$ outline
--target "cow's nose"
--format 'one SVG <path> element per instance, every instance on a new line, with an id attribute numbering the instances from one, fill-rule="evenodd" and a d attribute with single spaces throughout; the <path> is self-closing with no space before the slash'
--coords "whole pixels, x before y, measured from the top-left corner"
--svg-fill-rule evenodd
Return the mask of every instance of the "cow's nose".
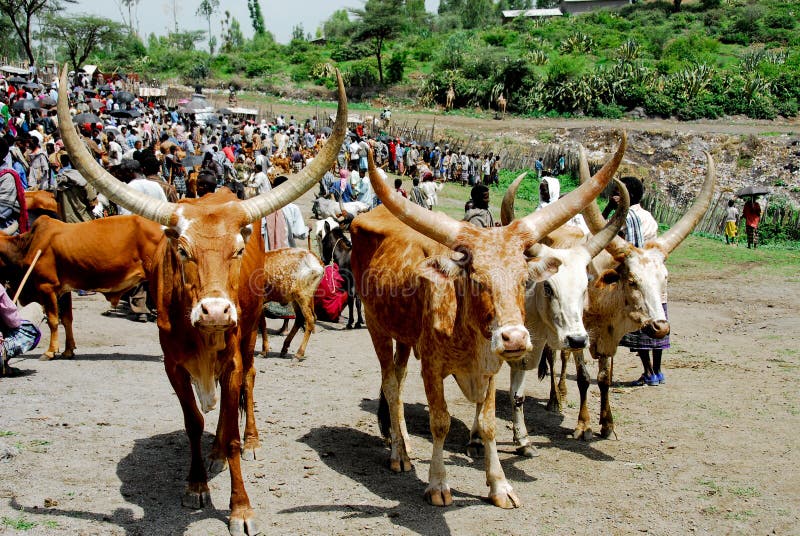
<path id="1" fill-rule="evenodd" d="M 501 334 L 502 350 L 509 353 L 523 352 L 529 350 L 530 342 L 530 337 L 527 329 L 521 326 L 510 326 L 505 328 L 504 328 Z"/>
<path id="2" fill-rule="evenodd" d="M 235 325 L 237 321 L 235 308 L 230 300 L 223 298 L 203 298 L 197 305 L 192 312 L 192 324 L 199 327 L 220 328 L 226 328 Z"/>
<path id="3" fill-rule="evenodd" d="M 657 339 L 661 339 L 667 336 L 670 332 L 670 325 L 668 321 L 664 320 L 657 320 L 647 325 L 644 330 L 646 334 L 653 338 Z"/>
<path id="4" fill-rule="evenodd" d="M 587 342 L 588 338 L 584 335 L 574 336 L 571 335 L 566 337 L 566 342 L 570 349 L 582 349 L 586 347 Z"/>

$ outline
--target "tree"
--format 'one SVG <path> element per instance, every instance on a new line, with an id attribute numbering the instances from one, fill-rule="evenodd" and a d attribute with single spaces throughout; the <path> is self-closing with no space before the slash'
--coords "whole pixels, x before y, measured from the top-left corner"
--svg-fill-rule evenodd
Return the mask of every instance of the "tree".
<path id="1" fill-rule="evenodd" d="M 222 22 L 222 36 L 221 51 L 228 53 L 240 49 L 244 44 L 244 38 L 240 24 L 236 18 L 231 16 L 230 12 L 226 10 L 225 13 L 225 18 Z"/>
<path id="2" fill-rule="evenodd" d="M 213 56 L 213 48 L 216 43 L 216 39 L 213 37 L 211 27 L 211 17 L 219 10 L 219 0 L 201 0 L 200 4 L 196 12 L 196 16 L 201 16 L 207 19 L 208 27 L 208 37 L 209 51 Z"/>
<path id="3" fill-rule="evenodd" d="M 196 43 L 203 39 L 205 31 L 200 30 L 191 30 L 193 31 L 175 32 L 170 32 L 167 37 L 168 42 L 179 50 L 188 51 L 194 50 Z"/>
<path id="4" fill-rule="evenodd" d="M 55 12 L 61 8 L 62 2 L 75 3 L 76 0 L 0 0 L 0 11 L 10 19 L 14 29 L 22 45 L 31 65 L 35 65 L 36 62 L 32 44 L 32 27 L 33 19 L 41 14 Z"/>
<path id="5" fill-rule="evenodd" d="M 341 9 L 334 12 L 322 25 L 322 34 L 327 39 L 344 39 L 350 34 L 353 27 L 353 22 L 351 22 L 348 13 L 346 9 Z"/>
<path id="6" fill-rule="evenodd" d="M 292 36 L 291 41 L 301 41 L 305 40 L 305 33 L 301 22 L 293 27 L 292 32 Z"/>
<path id="7" fill-rule="evenodd" d="M 390 0 L 367 0 L 363 9 L 349 9 L 359 19 L 353 40 L 358 41 L 371 42 L 377 62 L 380 85 L 384 83 L 382 60 L 382 54 L 385 41 L 394 37 L 400 32 L 404 25 L 403 10 L 398 8 L 397 2 Z"/>
<path id="8" fill-rule="evenodd" d="M 138 33 L 138 16 L 133 16 L 141 0 L 115 0 L 119 10 L 123 22 L 127 24 L 132 34 Z M 126 20 L 126 16 L 123 8 L 127 9 L 127 23 Z M 134 28 L 134 19 L 136 19 L 136 28 Z"/>
<path id="9" fill-rule="evenodd" d="M 497 5 L 498 11 L 509 10 L 527 10 L 533 8 L 534 4 L 533 0 L 500 0 Z"/>
<path id="10" fill-rule="evenodd" d="M 465 0 L 440 0 L 438 10 L 438 14 L 456 13 L 460 13 L 464 8 Z"/>
<path id="11" fill-rule="evenodd" d="M 678 12 L 681 10 L 681 6 L 682 0 L 673 0 L 673 10 L 674 12 Z"/>
<path id="12" fill-rule="evenodd" d="M 462 14 L 462 21 L 464 28 L 471 29 L 483 27 L 494 23 L 494 8 L 492 0 L 466 0 Z"/>
<path id="13" fill-rule="evenodd" d="M 76 70 L 82 65 L 93 51 L 101 45 L 113 45 L 123 40 L 125 26 L 112 20 L 93 16 L 83 15 L 64 17 L 51 15 L 46 17 L 42 36 L 53 39 L 59 44 L 64 46 L 69 61 Z"/>
<path id="14" fill-rule="evenodd" d="M 264 18 L 260 6 L 259 0 L 248 0 L 248 8 L 255 35 L 262 35 L 266 32 Z"/>

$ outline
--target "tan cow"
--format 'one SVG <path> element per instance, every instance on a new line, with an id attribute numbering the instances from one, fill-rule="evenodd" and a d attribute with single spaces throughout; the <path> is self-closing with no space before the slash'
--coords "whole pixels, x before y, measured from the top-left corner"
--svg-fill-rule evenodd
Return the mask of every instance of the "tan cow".
<path id="1" fill-rule="evenodd" d="M 201 438 L 204 426 L 203 415 L 220 403 L 220 413 L 215 441 L 211 451 L 212 468 L 229 467 L 231 483 L 229 531 L 235 535 L 258 533 L 256 517 L 244 486 L 239 457 L 252 458 L 259 444 L 255 423 L 252 392 L 255 375 L 253 363 L 254 333 L 263 305 L 262 293 L 250 285 L 251 278 L 264 267 L 263 243 L 259 231 L 251 241 L 252 224 L 297 198 L 316 184 L 333 164 L 346 132 L 346 99 L 341 76 L 337 74 L 339 100 L 336 123 L 329 142 L 313 162 L 284 184 L 267 193 L 241 202 L 226 188 L 198 199 L 185 199 L 178 203 L 163 202 L 146 196 L 114 178 L 94 160 L 77 135 L 69 112 L 65 68 L 59 85 L 58 117 L 65 146 L 75 166 L 89 182 L 113 201 L 135 213 L 164 226 L 150 285 L 156 300 L 159 333 L 167 376 L 181 404 L 191 452 L 191 460 L 187 486 L 181 502 L 186 506 L 197 509 L 210 504 L 207 473 L 201 449 Z M 240 437 L 238 415 L 240 408 L 246 412 L 244 443 Z M 221 398 L 216 393 L 217 382 L 221 389 Z"/>
<path id="2" fill-rule="evenodd" d="M 626 145 L 625 136 L 614 158 L 591 180 L 557 202 L 506 227 L 481 228 L 417 206 L 398 195 L 385 181 L 385 175 L 377 170 L 370 154 L 370 180 L 383 205 L 354 219 L 351 228 L 353 248 L 351 260 L 357 291 L 363 301 L 366 321 L 382 370 L 382 408 L 388 407 L 391 441 L 390 467 L 394 472 L 411 471 L 410 447 L 401 398 L 411 348 L 422 364 L 422 375 L 429 407 L 433 449 L 425 497 L 432 505 L 443 506 L 453 503 L 443 458 L 443 446 L 451 422 L 444 395 L 444 378 L 453 375 L 467 399 L 479 405 L 477 425 L 486 453 L 486 476 L 491 503 L 507 509 L 522 504 L 502 471 L 495 441 L 495 376 L 503 362 L 517 361 L 532 348 L 530 335 L 524 324 L 524 291 L 527 280 L 543 281 L 558 269 L 560 262 L 536 244 L 540 239 L 572 217 L 604 188 L 620 163 Z"/>
<path id="3" fill-rule="evenodd" d="M 447 111 L 453 109 L 455 100 L 455 92 L 452 84 L 451 84 L 446 94 L 446 98 L 445 109 Z"/>
<path id="4" fill-rule="evenodd" d="M 302 319 L 304 328 L 303 340 L 295 355 L 299 359 L 303 358 L 311 334 L 315 329 L 316 316 L 314 310 L 314 296 L 323 276 L 324 268 L 319 258 L 309 251 L 297 248 L 283 248 L 265 253 L 263 276 L 263 287 L 265 301 L 274 301 L 285 305 L 291 303 L 295 312 L 295 321 L 283 344 L 280 356 L 286 356 L 292 340 L 299 329 Z M 262 352 L 265 356 L 269 350 L 269 345 L 265 319 L 262 315 L 258 328 L 262 331 Z"/>
<path id="5" fill-rule="evenodd" d="M 497 98 L 496 100 L 497 108 L 501 115 L 501 119 L 504 119 L 505 113 L 506 113 L 507 101 L 503 94 L 500 94 Z"/>

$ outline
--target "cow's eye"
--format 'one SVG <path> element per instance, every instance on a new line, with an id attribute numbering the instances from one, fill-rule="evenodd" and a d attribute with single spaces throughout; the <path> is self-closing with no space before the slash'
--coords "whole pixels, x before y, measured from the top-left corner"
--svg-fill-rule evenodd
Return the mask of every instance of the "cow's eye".
<path id="1" fill-rule="evenodd" d="M 246 248 L 242 247 L 235 252 L 233 258 L 240 258 L 243 256 L 244 250 Z"/>
<path id="2" fill-rule="evenodd" d="M 178 253 L 179 256 L 182 261 L 186 261 L 191 260 L 191 257 L 188 252 L 185 248 L 179 246 L 177 249 Z"/>

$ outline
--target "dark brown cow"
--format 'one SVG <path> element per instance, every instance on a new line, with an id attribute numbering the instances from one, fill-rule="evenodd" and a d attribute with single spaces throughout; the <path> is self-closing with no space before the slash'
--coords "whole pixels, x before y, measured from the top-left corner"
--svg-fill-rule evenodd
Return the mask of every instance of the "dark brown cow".
<path id="1" fill-rule="evenodd" d="M 227 189 L 200 198 L 171 203 L 155 200 L 114 179 L 92 158 L 75 131 L 68 109 L 66 73 L 64 69 L 59 89 L 58 116 L 64 142 L 74 164 L 84 177 L 111 200 L 133 212 L 163 225 L 164 235 L 159 245 L 150 285 L 156 301 L 159 333 L 167 375 L 180 401 L 191 451 L 191 464 L 183 504 L 196 509 L 209 504 L 207 474 L 201 451 L 201 437 L 204 426 L 202 412 L 208 412 L 217 405 L 216 382 L 221 388 L 220 416 L 211 456 L 215 467 L 229 466 L 231 486 L 229 531 L 235 535 L 257 533 L 256 518 L 243 483 L 239 457 L 251 458 L 259 444 L 254 420 L 252 391 L 255 373 L 252 361 L 254 341 L 253 335 L 263 302 L 260 290 L 250 284 L 254 275 L 263 268 L 263 246 L 258 238 L 248 241 L 253 223 L 297 198 L 317 183 L 334 162 L 346 130 L 346 100 L 341 76 L 337 76 L 339 101 L 337 120 L 331 138 L 314 161 L 286 183 L 272 191 L 241 202 Z M 247 414 L 243 446 L 240 438 L 238 419 L 240 401 Z M 202 408 L 197 407 L 193 385 Z"/>
<path id="2" fill-rule="evenodd" d="M 444 378 L 453 375 L 465 396 L 478 406 L 477 428 L 486 452 L 486 474 L 490 502 L 505 509 L 520 506 L 520 501 L 502 472 L 495 441 L 495 376 L 503 362 L 519 360 L 532 346 L 529 333 L 524 324 L 524 291 L 528 280 L 542 281 L 558 269 L 560 261 L 543 253 L 537 242 L 584 207 L 605 187 L 619 164 L 625 148 L 625 137 L 613 159 L 589 182 L 553 204 L 505 227 L 479 228 L 417 206 L 393 192 L 370 158 L 370 181 L 384 205 L 356 218 L 351 227 L 353 247 L 352 266 L 358 293 L 362 297 L 367 325 L 382 369 L 382 397 L 388 405 L 391 435 L 390 468 L 396 472 L 411 470 L 409 439 L 405 424 L 401 395 L 411 348 L 420 362 L 429 407 L 433 449 L 425 498 L 433 505 L 444 506 L 453 503 L 442 451 L 451 420 L 444 397 Z"/>
<path id="3" fill-rule="evenodd" d="M 53 359 L 59 350 L 58 331 L 59 317 L 64 326 L 66 342 L 63 357 L 72 358 L 76 347 L 72 324 L 71 291 L 79 289 L 102 292 L 115 306 L 123 293 L 149 277 L 156 249 L 163 236 L 163 232 L 158 224 L 136 216 L 120 216 L 81 223 L 68 224 L 42 215 L 34 224 L 30 232 L 14 237 L 0 236 L 0 277 L 16 288 L 33 260 L 38 249 L 42 252 L 20 296 L 21 304 L 36 302 L 43 306 L 50 331 L 50 343 L 42 358 Z"/>

